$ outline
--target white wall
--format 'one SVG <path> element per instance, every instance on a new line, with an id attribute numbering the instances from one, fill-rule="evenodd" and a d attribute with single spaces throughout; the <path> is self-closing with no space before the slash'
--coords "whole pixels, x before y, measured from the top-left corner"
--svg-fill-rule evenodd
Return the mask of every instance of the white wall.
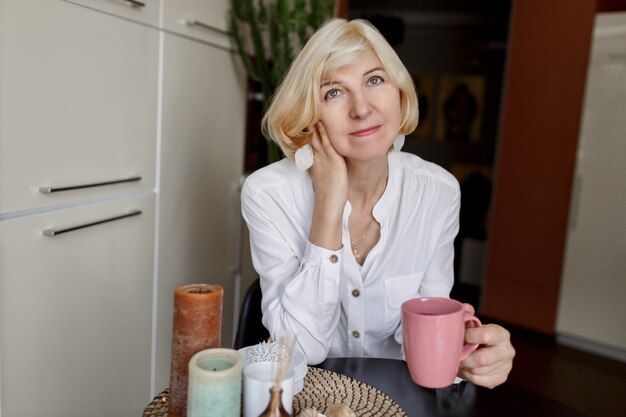
<path id="1" fill-rule="evenodd" d="M 605 13 L 597 16 L 588 75 L 574 183 L 557 321 L 557 333 L 561 343 L 626 361 L 626 240 L 626 143 L 626 13 Z"/>

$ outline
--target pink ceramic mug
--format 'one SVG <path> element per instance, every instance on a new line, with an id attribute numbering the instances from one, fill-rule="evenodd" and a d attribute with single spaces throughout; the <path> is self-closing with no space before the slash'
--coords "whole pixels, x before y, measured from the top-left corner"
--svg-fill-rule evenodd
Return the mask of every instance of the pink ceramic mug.
<path id="1" fill-rule="evenodd" d="M 402 304 L 403 345 L 407 363 L 411 377 L 415 383 L 421 386 L 431 388 L 442 388 L 452 384 L 458 371 L 459 363 L 479 346 L 475 344 L 465 344 L 464 340 L 465 332 L 465 322 L 472 321 L 477 327 L 482 324 L 475 316 L 464 311 L 463 305 L 458 301 L 446 298 L 427 297 L 408 300 Z"/>

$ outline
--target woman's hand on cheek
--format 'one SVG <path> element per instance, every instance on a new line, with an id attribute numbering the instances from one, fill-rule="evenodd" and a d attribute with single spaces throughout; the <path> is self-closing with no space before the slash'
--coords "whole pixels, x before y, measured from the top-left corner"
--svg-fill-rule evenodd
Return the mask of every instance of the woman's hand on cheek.
<path id="1" fill-rule="evenodd" d="M 322 123 L 318 122 L 313 130 L 314 134 L 311 143 L 313 149 L 314 163 L 310 170 L 315 194 L 315 201 L 309 239 L 315 245 L 333 250 L 339 250 L 342 246 L 342 220 L 343 212 L 347 199 L 347 170 L 345 160 L 334 148 Z"/>
<path id="2" fill-rule="evenodd" d="M 347 199 L 347 173 L 345 160 L 334 148 L 322 122 L 320 121 L 313 128 L 314 133 L 311 142 L 314 155 L 314 163 L 311 168 L 311 172 L 316 198 L 321 199 L 327 203 L 331 204 L 336 208 L 342 211 Z"/>
<path id="3" fill-rule="evenodd" d="M 510 341 L 510 335 L 508 331 L 499 325 L 492 324 L 489 324 L 478 327 L 466 329 L 466 342 L 479 344 L 479 347 L 464 360 L 460 364 L 458 376 L 475 384 L 489 388 L 492 388 L 505 382 L 512 368 L 513 359 L 515 355 L 515 351 Z M 473 308 L 468 308 L 466 304 L 466 311 L 473 313 Z"/>

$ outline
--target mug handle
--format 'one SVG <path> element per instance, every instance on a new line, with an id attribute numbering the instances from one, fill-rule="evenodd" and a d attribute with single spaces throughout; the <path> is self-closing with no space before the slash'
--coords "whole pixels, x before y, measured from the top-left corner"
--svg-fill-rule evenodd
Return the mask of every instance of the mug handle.
<path id="1" fill-rule="evenodd" d="M 461 361 L 468 357 L 473 351 L 477 349 L 478 344 L 470 343 L 466 343 L 463 347 L 461 353 L 460 361 Z M 481 321 L 475 316 L 467 312 L 464 312 L 464 323 L 470 322 L 470 321 L 474 323 L 475 327 L 478 327 L 482 325 Z"/>

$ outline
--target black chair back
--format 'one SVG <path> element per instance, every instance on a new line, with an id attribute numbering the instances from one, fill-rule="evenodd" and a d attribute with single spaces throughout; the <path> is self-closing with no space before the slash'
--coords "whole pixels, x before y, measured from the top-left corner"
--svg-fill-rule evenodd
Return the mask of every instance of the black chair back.
<path id="1" fill-rule="evenodd" d="M 253 345 L 265 341 L 269 338 L 269 333 L 262 323 L 262 314 L 261 305 L 262 293 L 260 285 L 260 280 L 258 277 L 251 285 L 246 292 L 241 309 L 238 324 L 234 345 L 234 349 L 240 349 L 244 347 Z"/>

